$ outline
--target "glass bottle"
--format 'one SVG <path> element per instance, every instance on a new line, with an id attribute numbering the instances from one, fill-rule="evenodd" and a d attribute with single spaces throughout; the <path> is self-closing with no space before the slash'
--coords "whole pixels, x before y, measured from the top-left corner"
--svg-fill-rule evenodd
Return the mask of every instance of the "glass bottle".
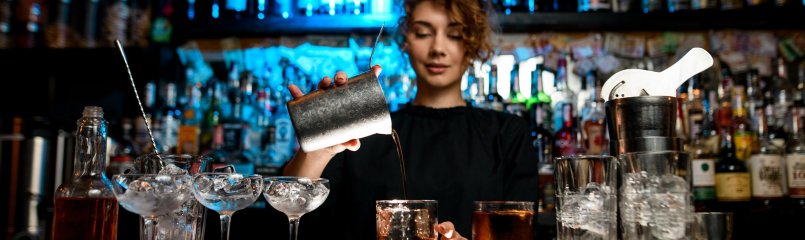
<path id="1" fill-rule="evenodd" d="M 564 105 L 575 105 L 576 99 L 575 93 L 569 88 L 568 81 L 567 62 L 563 57 L 558 60 L 555 85 L 557 90 L 551 95 L 553 114 L 553 129 L 556 130 L 561 129 L 565 120 L 562 113 Z"/>
<path id="2" fill-rule="evenodd" d="M 726 211 L 734 211 L 744 209 L 747 203 L 751 198 L 751 186 L 750 184 L 751 178 L 745 163 L 736 157 L 735 143 L 731 134 L 726 130 L 722 130 L 721 139 L 721 148 L 720 159 L 716 164 L 715 174 L 716 186 L 716 194 L 721 210 Z"/>
<path id="3" fill-rule="evenodd" d="M 574 130 L 574 126 L 573 105 L 569 104 L 565 104 L 562 111 L 564 120 L 563 123 L 562 128 L 557 131 L 554 138 L 555 139 L 554 150 L 553 152 L 555 157 L 576 155 L 578 146 L 576 134 Z"/>
<path id="4" fill-rule="evenodd" d="M 535 67 L 534 71 L 532 71 L 531 82 L 531 97 L 526 100 L 526 108 L 530 110 L 533 104 L 543 104 L 543 109 L 550 112 L 551 97 L 546 94 L 543 90 L 542 74 L 544 67 L 543 63 L 538 63 Z"/>
<path id="5" fill-rule="evenodd" d="M 588 87 L 593 89 L 588 100 L 587 100 L 585 108 L 588 109 L 582 117 L 581 132 L 583 137 L 586 154 L 598 155 L 606 154 L 608 151 L 609 143 L 607 135 L 606 116 L 604 108 L 604 101 L 598 96 L 601 88 L 600 82 L 591 71 L 588 75 Z"/>
<path id="6" fill-rule="evenodd" d="M 491 109 L 497 111 L 504 111 L 504 105 L 502 96 L 498 94 L 497 88 L 498 82 L 498 65 L 493 64 L 489 73 L 489 93 L 486 97 L 487 106 Z"/>
<path id="7" fill-rule="evenodd" d="M 791 114 L 792 122 L 792 129 L 796 129 L 796 132 L 789 141 L 789 147 L 785 159 L 788 188 L 789 198 L 793 209 L 798 209 L 800 212 L 805 211 L 805 126 L 805 119 L 803 119 L 803 113 L 805 113 L 805 108 L 799 107 Z"/>
<path id="8" fill-rule="evenodd" d="M 118 203 L 111 189 L 111 183 L 105 173 L 105 164 L 107 133 L 107 123 L 103 116 L 102 107 L 86 106 L 83 111 L 83 117 L 77 121 L 78 128 L 76 139 L 74 162 L 74 173 L 72 179 L 64 183 L 57 188 L 55 195 L 54 217 L 52 239 L 56 240 L 63 239 L 92 239 L 113 240 L 117 238 Z"/>
<path id="9" fill-rule="evenodd" d="M 198 155 L 200 153 L 199 149 L 200 143 L 200 136 L 201 132 L 200 128 L 201 118 L 201 112 L 200 101 L 201 103 L 200 89 L 194 86 L 190 86 L 191 90 L 191 94 L 190 99 L 182 111 L 182 122 L 178 132 L 178 142 L 176 148 L 176 152 L 182 154 Z"/>
<path id="10" fill-rule="evenodd" d="M 555 206 L 554 189 L 554 180 L 553 149 L 553 134 L 547 128 L 545 123 L 546 115 L 546 109 L 542 108 L 548 104 L 542 103 L 537 103 L 532 106 L 534 124 L 530 132 L 532 139 L 532 146 L 534 147 L 539 167 L 538 173 L 539 177 L 538 188 L 538 200 L 537 204 L 538 212 L 552 212 Z"/>
<path id="11" fill-rule="evenodd" d="M 749 121 L 747 111 L 744 105 L 746 101 L 744 87 L 735 85 L 733 88 L 733 97 L 732 110 L 733 108 L 732 129 L 733 139 L 735 143 L 736 157 L 745 162 L 751 155 L 753 143 L 755 139 L 754 133 L 751 128 L 751 122 Z"/>
<path id="12" fill-rule="evenodd" d="M 716 190 L 715 169 L 717 157 L 717 153 L 713 147 L 708 142 L 714 132 L 708 128 L 713 125 L 708 123 L 711 119 L 708 114 L 701 114 L 704 116 L 703 123 L 701 128 L 695 128 L 695 132 L 690 133 L 694 136 L 693 142 L 689 150 L 691 154 L 691 165 L 693 194 L 695 211 L 702 212 L 711 211 L 716 199 Z"/>
<path id="13" fill-rule="evenodd" d="M 759 147 L 748 160 L 748 165 L 751 172 L 752 194 L 753 201 L 761 208 L 768 208 L 777 207 L 783 199 L 786 189 L 784 179 L 784 168 L 783 153 L 781 149 L 774 145 L 769 137 L 765 114 L 763 114 L 763 108 L 757 109 L 758 123 L 757 122 L 759 141 Z"/>

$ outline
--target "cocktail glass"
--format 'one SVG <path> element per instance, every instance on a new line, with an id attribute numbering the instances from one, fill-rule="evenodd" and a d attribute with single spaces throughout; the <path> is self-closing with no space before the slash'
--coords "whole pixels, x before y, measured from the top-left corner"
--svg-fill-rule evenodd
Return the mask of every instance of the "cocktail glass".
<path id="1" fill-rule="evenodd" d="M 262 176 L 254 174 L 250 175 L 246 175 L 235 173 L 201 173 L 194 175 L 192 183 L 193 194 L 198 201 L 206 207 L 219 213 L 221 224 L 221 240 L 229 239 L 229 226 L 232 215 L 237 211 L 245 208 L 254 203 L 262 191 L 263 187 L 263 183 Z"/>
<path id="2" fill-rule="evenodd" d="M 168 214 L 177 210 L 186 202 L 192 198 L 190 191 L 190 177 L 186 175 L 144 174 L 118 174 L 113 176 L 112 183 L 112 189 L 120 205 L 127 210 L 143 217 L 143 222 L 145 227 L 143 233 L 144 239 L 151 240 L 157 239 L 156 225 L 160 216 Z"/>
<path id="3" fill-rule="evenodd" d="M 267 187 L 263 193 L 269 204 L 277 210 L 286 214 L 289 219 L 290 240 L 297 240 L 299 220 L 303 215 L 316 209 L 324 202 L 329 194 L 329 180 L 321 178 L 289 177 L 272 177 L 266 178 Z"/>

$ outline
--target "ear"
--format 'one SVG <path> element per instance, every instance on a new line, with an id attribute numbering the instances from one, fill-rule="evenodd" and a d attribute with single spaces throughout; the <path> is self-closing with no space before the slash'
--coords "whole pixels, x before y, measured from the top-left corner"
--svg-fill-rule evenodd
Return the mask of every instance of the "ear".
<path id="1" fill-rule="evenodd" d="M 410 45 L 406 42 L 404 42 L 401 48 L 403 52 L 408 53 L 410 49 Z"/>

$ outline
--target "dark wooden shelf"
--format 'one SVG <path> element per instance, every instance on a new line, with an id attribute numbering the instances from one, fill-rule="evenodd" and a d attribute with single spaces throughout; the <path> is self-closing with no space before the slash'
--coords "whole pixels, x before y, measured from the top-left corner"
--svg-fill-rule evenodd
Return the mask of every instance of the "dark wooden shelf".
<path id="1" fill-rule="evenodd" d="M 725 29 L 781 30 L 786 29 L 803 30 L 805 26 L 802 22 L 805 17 L 805 7 L 762 7 L 733 10 L 701 10 L 691 11 L 640 13 L 587 12 L 583 13 L 567 12 L 514 13 L 510 15 L 499 14 L 502 30 L 507 33 L 553 31 L 689 31 Z M 318 34 L 376 33 L 384 22 L 387 30 L 393 29 L 397 22 L 397 15 L 367 16 L 299 16 L 286 19 L 275 17 L 261 20 L 253 19 L 199 21 L 180 23 L 177 28 L 179 40 L 230 37 L 257 37 L 291 35 Z"/>
<path id="2" fill-rule="evenodd" d="M 395 27 L 398 19 L 397 15 L 391 14 L 387 15 L 375 15 L 353 16 L 346 15 L 336 16 L 299 16 L 286 19 L 279 17 L 275 17 L 263 19 L 241 19 L 185 22 L 178 29 L 177 37 L 188 39 L 196 39 L 230 37 L 255 37 L 308 34 L 334 34 L 367 33 L 376 34 L 380 29 L 381 25 L 385 25 L 383 30 L 387 32 Z"/>
<path id="3" fill-rule="evenodd" d="M 805 29 L 803 22 L 805 18 L 805 8 L 799 7 L 770 7 L 766 8 L 750 8 L 735 10 L 710 10 L 682 11 L 671 13 L 665 12 L 647 13 L 622 13 L 600 12 L 579 13 L 569 12 L 537 13 L 533 14 L 521 13 L 501 16 L 501 23 L 503 32 L 575 31 L 688 31 L 722 29 L 745 29 L 768 30 L 793 29 L 800 30 Z"/>

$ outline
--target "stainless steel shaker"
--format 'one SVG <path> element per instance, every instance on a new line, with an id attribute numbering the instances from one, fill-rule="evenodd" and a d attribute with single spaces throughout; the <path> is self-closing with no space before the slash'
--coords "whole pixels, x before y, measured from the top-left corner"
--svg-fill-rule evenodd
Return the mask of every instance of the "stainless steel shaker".
<path id="1" fill-rule="evenodd" d="M 289 114 L 301 149 L 306 153 L 345 142 L 351 139 L 357 139 L 376 134 L 391 134 L 391 118 L 385 96 L 377 78 L 372 71 L 368 71 L 348 79 L 346 85 L 317 90 L 287 103 Z"/>
<path id="2" fill-rule="evenodd" d="M 624 98 L 612 99 L 606 102 L 606 112 L 608 128 L 610 136 L 610 152 L 616 156 L 629 152 L 654 151 L 677 151 L 682 150 L 682 144 L 680 139 L 676 137 L 675 127 L 676 123 L 678 98 L 666 96 L 638 96 Z"/>

